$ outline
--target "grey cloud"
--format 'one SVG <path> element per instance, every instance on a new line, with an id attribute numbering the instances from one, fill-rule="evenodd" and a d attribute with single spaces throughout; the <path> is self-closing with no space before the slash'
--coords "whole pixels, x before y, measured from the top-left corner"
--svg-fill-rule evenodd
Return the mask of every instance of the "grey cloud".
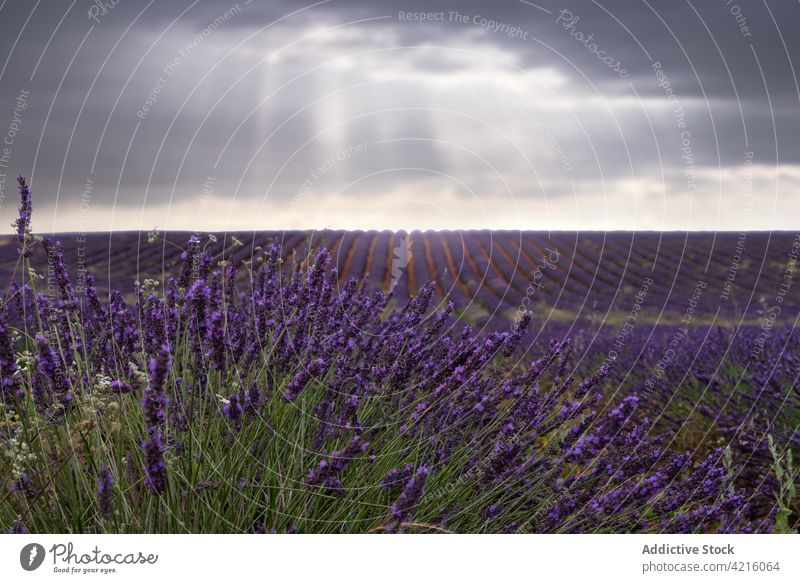
<path id="1" fill-rule="evenodd" d="M 343 148 L 369 142 L 368 151 L 346 159 L 314 182 L 313 188 L 335 190 L 356 179 L 353 191 L 365 197 L 407 185 L 414 189 L 446 183 L 436 173 L 450 174 L 481 191 L 503 191 L 489 165 L 506 175 L 518 194 L 536 196 L 537 186 L 525 167 L 527 155 L 546 183 L 580 181 L 664 175 L 673 191 L 683 188 L 682 132 L 652 69 L 651 60 L 660 61 L 685 115 L 694 167 L 740 166 L 747 150 L 761 163 L 800 163 L 798 96 L 793 67 L 800 54 L 790 28 L 800 15 L 800 5 L 789 3 L 740 3 L 750 37 L 745 35 L 726 1 L 695 3 L 666 0 L 643 2 L 539 2 L 550 14 L 517 0 L 493 2 L 332 0 L 259 32 L 262 28 L 304 5 L 293 2 L 239 3 L 235 14 L 220 24 L 220 16 L 237 4 L 217 1 L 149 2 L 122 0 L 97 22 L 78 53 L 78 47 L 93 24 L 87 16 L 89 1 L 78 1 L 50 40 L 68 6 L 53 0 L 42 0 L 11 54 L 11 48 L 33 5 L 22 0 L 8 0 L 0 11 L 0 63 L 10 58 L 0 82 L 0 134 L 4 133 L 20 89 L 30 89 L 30 103 L 13 146 L 11 172 L 33 173 L 38 198 L 73 204 L 90 174 L 97 184 L 96 201 L 111 204 L 119 182 L 118 204 L 140 207 L 152 172 L 147 204 L 197 197 L 206 176 L 214 174 L 217 196 L 233 196 L 262 198 L 273 181 L 272 200 L 291 200 L 315 168 Z M 447 80 L 496 72 L 513 84 L 524 72 L 556 71 L 565 105 L 548 104 L 546 94 L 519 96 L 512 106 Z M 502 32 L 450 21 L 422 24 L 397 21 L 398 11 L 455 11 L 521 27 L 529 38 L 507 38 Z M 573 30 L 592 35 L 598 46 L 625 65 L 631 76 L 622 80 L 555 20 L 558 12 L 568 8 L 579 19 Z M 380 19 L 326 33 L 282 51 L 275 60 L 258 64 L 278 48 L 318 28 L 389 15 Z M 194 46 L 167 78 L 146 116 L 137 117 L 164 70 L 187 46 Z M 352 57 L 352 67 L 335 65 L 308 72 L 328 59 L 364 51 L 380 51 Z M 444 141 L 470 148 L 488 162 L 483 164 Z M 401 49 L 397 46 L 437 46 L 457 49 Z M 31 75 L 48 40 L 50 44 L 32 80 Z M 491 126 L 512 136 L 512 144 L 499 137 Z M 120 41 L 121 35 L 146 6 L 140 18 Z M 188 7 L 186 14 L 165 33 L 166 27 Z M 504 66 L 493 57 L 509 57 L 512 66 Z M 468 119 L 469 115 L 487 123 L 490 130 Z M 431 171 L 397 171 L 393 168 L 426 168 Z M 537 111 L 539 126 L 525 114 Z M 567 175 L 562 168 L 565 157 L 572 168 Z M 233 56 L 223 56 L 244 40 Z M 107 64 L 88 91 L 105 59 Z"/>

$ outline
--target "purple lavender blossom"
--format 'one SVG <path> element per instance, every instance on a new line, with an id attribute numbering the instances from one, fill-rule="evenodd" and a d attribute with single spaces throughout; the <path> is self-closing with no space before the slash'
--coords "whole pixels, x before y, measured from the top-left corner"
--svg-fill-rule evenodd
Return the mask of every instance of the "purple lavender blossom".
<path id="1" fill-rule="evenodd" d="M 424 492 L 424 485 L 429 473 L 429 469 L 422 465 L 408 481 L 399 497 L 393 503 L 391 507 L 391 512 L 394 519 L 394 528 L 399 529 L 404 522 L 408 522 L 413 516 L 416 510 L 417 504 Z"/>
<path id="2" fill-rule="evenodd" d="M 147 488 L 150 493 L 154 495 L 158 495 L 163 494 L 166 490 L 166 465 L 164 459 L 164 455 L 165 448 L 163 444 L 161 431 L 158 427 L 148 431 L 148 438 L 143 440 L 141 446 L 144 452 L 146 477 L 145 482 Z"/>
<path id="3" fill-rule="evenodd" d="M 366 450 L 369 444 L 359 436 L 354 436 L 343 451 L 334 451 L 325 459 L 321 460 L 315 468 L 309 471 L 306 482 L 310 486 L 323 486 L 336 495 L 342 495 L 344 491 L 340 478 L 341 474 L 345 471 L 352 461 L 359 458 Z"/>
<path id="4" fill-rule="evenodd" d="M 393 468 L 389 470 L 384 478 L 379 484 L 382 489 L 391 491 L 402 488 L 412 477 L 414 473 L 414 466 L 411 464 L 407 464 L 401 468 Z"/>
<path id="5" fill-rule="evenodd" d="M 43 334 L 39 333 L 36 336 L 36 342 L 38 350 L 38 370 L 41 375 L 49 381 L 51 390 L 54 397 L 64 406 L 70 405 L 74 400 L 71 383 L 61 357 L 57 354 Z"/>
<path id="6" fill-rule="evenodd" d="M 100 300 L 97 292 L 94 273 L 87 272 L 85 276 L 84 287 L 85 293 L 93 310 L 95 317 L 102 320 L 105 316 L 105 311 Z"/>
<path id="7" fill-rule="evenodd" d="M 114 507 L 113 476 L 109 468 L 105 467 L 100 470 L 96 479 L 97 487 L 95 494 L 100 515 L 106 520 L 110 519 L 113 514 Z"/>
<path id="8" fill-rule="evenodd" d="M 228 402 L 223 405 L 222 411 L 228 421 L 235 430 L 239 430 L 242 426 L 243 409 L 238 395 L 234 394 L 228 398 Z"/>
<path id="9" fill-rule="evenodd" d="M 17 179 L 19 187 L 20 203 L 18 217 L 15 222 L 15 226 L 20 246 L 19 250 L 23 257 L 29 256 L 30 252 L 29 246 L 26 243 L 27 236 L 30 231 L 30 226 L 32 214 L 32 204 L 31 193 L 24 176 L 20 175 Z"/>
<path id="10" fill-rule="evenodd" d="M 133 391 L 131 384 L 119 379 L 115 379 L 111 381 L 109 387 L 110 391 L 116 393 L 121 394 L 125 394 L 129 393 Z"/>
<path id="11" fill-rule="evenodd" d="M 8 534 L 30 534 L 30 531 L 20 522 L 18 521 L 13 523 L 11 527 L 8 530 Z"/>
<path id="12" fill-rule="evenodd" d="M 242 400 L 243 402 L 243 410 L 247 416 L 256 416 L 260 413 L 261 408 L 265 401 L 264 394 L 257 382 L 254 380 L 251 385 L 250 389 L 244 392 Z"/>
<path id="13" fill-rule="evenodd" d="M 502 353 L 504 357 L 510 357 L 519 345 L 528 328 L 533 315 L 533 313 L 529 311 L 525 311 L 522 316 L 519 322 L 513 325 L 512 335 L 508 337 Z"/>
<path id="14" fill-rule="evenodd" d="M 44 237 L 42 244 L 48 256 L 48 264 L 52 269 L 55 277 L 55 281 L 60 293 L 59 307 L 70 309 L 74 309 L 77 305 L 74 289 L 70 280 L 65 261 L 63 245 L 60 241 L 52 241 Z"/>
<path id="15" fill-rule="evenodd" d="M 215 370 L 224 371 L 227 357 L 229 351 L 226 343 L 225 332 L 225 316 L 219 311 L 215 310 L 211 314 L 208 319 L 209 320 L 207 332 L 208 356 L 212 366 Z"/>
<path id="16" fill-rule="evenodd" d="M 167 408 L 169 404 L 169 398 L 161 391 L 149 387 L 145 392 L 141 403 L 148 429 L 152 429 L 160 427 L 165 424 L 167 417 Z"/>
<path id="17" fill-rule="evenodd" d="M 12 492 L 16 492 L 22 494 L 26 499 L 31 500 L 37 497 L 37 491 L 32 482 L 27 474 L 21 474 L 12 482 Z"/>
<path id="18" fill-rule="evenodd" d="M 142 447 L 145 457 L 146 484 L 149 492 L 155 495 L 162 494 L 166 488 L 166 466 L 163 455 L 165 448 L 162 441 L 162 429 L 166 423 L 169 400 L 164 391 L 164 385 L 171 366 L 171 360 L 169 346 L 165 344 L 161 348 L 159 354 L 150 360 L 150 379 L 141 404 L 147 426 L 147 438 L 142 440 Z"/>
<path id="19" fill-rule="evenodd" d="M 197 256 L 200 248 L 200 240 L 195 236 L 191 236 L 188 242 L 187 249 L 181 255 L 182 262 L 177 282 L 178 288 L 185 288 L 189 287 L 190 281 L 198 275 L 198 267 L 199 265 Z"/>
<path id="20" fill-rule="evenodd" d="M 293 402 L 303 391 L 311 379 L 324 373 L 328 365 L 324 359 L 318 358 L 307 365 L 302 366 L 297 372 L 292 380 L 288 384 L 283 396 L 287 402 Z"/>
<path id="21" fill-rule="evenodd" d="M 148 386 L 144 393 L 141 405 L 144 411 L 147 427 L 151 429 L 163 426 L 166 420 L 169 399 L 164 392 L 164 387 L 168 373 L 171 368 L 171 360 L 169 348 L 166 344 L 161 347 L 159 354 L 151 359 L 149 364 L 150 376 Z"/>
<path id="22" fill-rule="evenodd" d="M 172 364 L 170 348 L 168 344 L 162 344 L 158 355 L 150 360 L 149 364 L 150 380 L 150 388 L 159 391 L 163 389 L 167 376 L 171 369 Z"/>
<path id="23" fill-rule="evenodd" d="M 24 397 L 24 392 L 18 378 L 19 369 L 16 363 L 16 356 L 10 331 L 7 324 L 5 311 L 3 309 L 0 313 L 0 403 L 4 403 L 9 404 L 15 401 L 20 400 Z"/>

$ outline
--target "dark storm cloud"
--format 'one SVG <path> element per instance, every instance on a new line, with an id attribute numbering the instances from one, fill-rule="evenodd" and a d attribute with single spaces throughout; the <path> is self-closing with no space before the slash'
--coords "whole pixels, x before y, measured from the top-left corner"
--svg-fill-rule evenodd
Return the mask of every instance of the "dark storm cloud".
<path id="1" fill-rule="evenodd" d="M 517 196 L 569 194 L 571 179 L 586 184 L 645 177 L 665 181 L 666 192 L 692 190 L 685 175 L 708 168 L 741 166 L 748 151 L 759 164 L 800 164 L 800 121 L 796 70 L 800 49 L 791 29 L 800 17 L 800 4 L 785 2 L 747 3 L 734 0 L 708 1 L 525 2 L 333 0 L 313 6 L 295 2 L 147 1 L 75 2 L 7 0 L 0 5 L 0 134 L 17 125 L 4 172 L 33 174 L 39 203 L 59 197 L 59 205 L 72 205 L 91 179 L 93 204 L 140 207 L 196 197 L 207 177 L 214 176 L 215 196 L 283 200 L 319 191 L 344 189 L 362 196 L 428 180 L 503 192 L 495 173 L 508 177 Z M 303 188 L 311 173 L 344 148 L 369 142 L 367 151 L 339 160 Z M 417 23 L 409 14 L 444 13 L 438 20 Z M 26 109 L 13 122 L 19 95 L 26 95 Z M 504 87 L 500 93 L 475 88 L 476 82 Z M 530 159 L 546 187 L 531 179 Z M 597 51 L 620 65 L 605 66 Z M 7 182 L 2 196 L 12 199 Z"/>

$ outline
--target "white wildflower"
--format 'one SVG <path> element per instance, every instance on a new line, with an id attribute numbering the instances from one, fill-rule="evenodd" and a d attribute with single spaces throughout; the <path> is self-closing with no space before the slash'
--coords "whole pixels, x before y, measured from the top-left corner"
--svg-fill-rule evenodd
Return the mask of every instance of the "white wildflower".
<path id="1" fill-rule="evenodd" d="M 128 362 L 129 366 L 133 374 L 137 381 L 140 386 L 146 386 L 149 380 L 148 374 L 144 371 L 140 370 L 134 362 Z"/>
<path id="2" fill-rule="evenodd" d="M 103 374 L 95 374 L 95 386 L 97 390 L 102 391 L 108 391 L 110 388 L 112 380 L 111 378 Z"/>
<path id="3" fill-rule="evenodd" d="M 158 280 L 148 278 L 144 280 L 144 282 L 141 287 L 142 291 L 145 295 L 149 295 L 155 291 L 160 284 Z"/>

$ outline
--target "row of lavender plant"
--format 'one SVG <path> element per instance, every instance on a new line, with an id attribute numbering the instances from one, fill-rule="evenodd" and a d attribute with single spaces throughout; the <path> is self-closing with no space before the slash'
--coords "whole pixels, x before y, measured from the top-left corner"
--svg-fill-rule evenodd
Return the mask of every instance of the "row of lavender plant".
<path id="1" fill-rule="evenodd" d="M 788 463 L 788 484 L 793 488 L 798 479 L 797 468 L 792 466 L 792 453 L 800 451 L 800 388 L 798 384 L 800 340 L 796 330 L 789 326 L 777 327 L 767 332 L 761 326 L 742 326 L 735 329 L 698 327 L 686 338 L 680 337 L 682 348 L 667 365 L 657 369 L 656 365 L 666 352 L 665 348 L 680 331 L 676 329 L 662 330 L 641 363 L 641 368 L 649 373 L 648 400 L 653 405 L 661 403 L 662 425 L 673 427 L 682 441 L 708 441 L 716 439 L 728 445 L 737 468 L 737 483 L 746 486 L 752 493 L 754 510 L 759 511 L 778 497 L 783 486 L 776 464 Z M 794 499 L 792 509 L 797 521 L 798 501 Z"/>
<path id="2" fill-rule="evenodd" d="M 554 341 L 535 362 L 522 366 L 515 357 L 530 319 L 529 312 L 512 331 L 475 334 L 468 326 L 456 328 L 452 303 L 435 310 L 431 284 L 399 309 L 389 308 L 390 295 L 369 291 L 364 281 L 350 279 L 342 288 L 324 250 L 304 267 L 282 269 L 280 248 L 253 249 L 252 261 L 239 264 L 212 256 L 198 237 L 189 239 L 179 271 L 161 286 L 147 280 L 129 301 L 116 291 L 101 299 L 88 278 L 85 295 L 77 294 L 68 275 L 60 243 L 30 233 L 31 193 L 20 176 L 21 207 L 16 226 L 20 247 L 19 278 L 11 285 L 0 310 L 0 363 L 1 413 L 0 520 L 10 532 L 744 532 L 771 530 L 774 512 L 755 522 L 749 517 L 745 493 L 736 489 L 720 451 L 699 459 L 668 447 L 668 435 L 654 434 L 634 395 L 609 406 L 602 400 L 608 365 L 582 379 L 574 378 L 568 359 L 570 343 Z M 47 252 L 54 295 L 40 292 L 44 276 L 31 269 L 30 254 Z"/>
<path id="3" fill-rule="evenodd" d="M 697 325 L 688 327 L 640 322 L 633 330 L 607 325 L 597 326 L 551 325 L 539 332 L 540 336 L 562 338 L 570 332 L 574 334 L 573 366 L 577 372 L 587 371 L 614 356 L 617 362 L 607 382 L 607 399 L 636 395 L 641 401 L 639 414 L 651 418 L 653 431 L 669 433 L 671 444 L 706 456 L 716 448 L 723 447 L 733 466 L 735 483 L 747 492 L 753 518 L 770 512 L 777 500 L 782 509 L 778 520 L 796 529 L 800 520 L 800 501 L 795 493 L 800 471 L 794 462 L 800 449 L 800 388 L 798 384 L 800 336 L 791 325 L 776 325 L 768 329 L 754 325 L 724 326 Z"/>

